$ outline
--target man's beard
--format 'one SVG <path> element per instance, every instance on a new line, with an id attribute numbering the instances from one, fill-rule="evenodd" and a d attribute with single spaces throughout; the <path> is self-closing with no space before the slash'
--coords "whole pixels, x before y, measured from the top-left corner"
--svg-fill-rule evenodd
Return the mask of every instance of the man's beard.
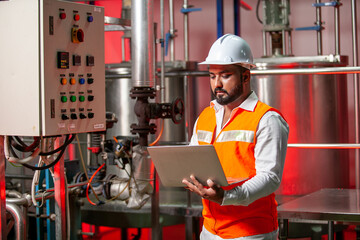
<path id="1" fill-rule="evenodd" d="M 215 99 L 220 105 L 226 105 L 234 101 L 238 98 L 240 97 L 243 92 L 242 84 L 240 84 L 238 85 L 228 93 L 225 89 L 219 88 L 215 88 L 214 91 L 210 91 L 212 92 L 212 95 Z M 226 94 L 223 95 L 219 95 L 221 96 L 216 95 L 217 90 L 222 92 Z"/>

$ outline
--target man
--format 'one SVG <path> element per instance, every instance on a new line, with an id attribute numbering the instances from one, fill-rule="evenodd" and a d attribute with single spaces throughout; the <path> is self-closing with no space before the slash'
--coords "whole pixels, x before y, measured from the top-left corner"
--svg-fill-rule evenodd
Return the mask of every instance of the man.
<path id="1" fill-rule="evenodd" d="M 230 189 L 225 190 L 216 183 L 209 179 L 207 182 L 208 186 L 204 186 L 197 181 L 195 176 L 190 176 L 191 181 L 183 180 L 189 190 L 194 192 L 202 197 L 204 225 L 199 239 L 277 239 L 278 226 L 276 204 L 274 192 L 280 185 L 286 153 L 289 127 L 287 123 L 278 111 L 259 101 L 255 93 L 250 90 L 250 69 L 254 67 L 252 54 L 249 45 L 240 37 L 228 34 L 223 36 L 214 42 L 205 61 L 199 64 L 207 64 L 209 68 L 211 90 L 215 99 L 200 115 L 195 124 L 194 131 L 190 145 L 196 145 L 213 144 L 216 150 L 227 179 L 248 179 L 241 184 Z"/>

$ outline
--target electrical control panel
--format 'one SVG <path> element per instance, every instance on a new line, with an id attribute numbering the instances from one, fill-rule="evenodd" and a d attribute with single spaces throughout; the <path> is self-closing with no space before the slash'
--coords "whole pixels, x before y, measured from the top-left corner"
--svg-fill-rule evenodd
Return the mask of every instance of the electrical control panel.
<path id="1" fill-rule="evenodd" d="M 105 113 L 105 75 L 104 52 L 104 9 L 98 6 L 55 0 L 12 0 L 10 1 L 0 1 L 0 29 L 1 33 L 0 44 L 0 135 L 37 136 L 49 136 L 85 132 L 104 131 L 106 126 Z"/>

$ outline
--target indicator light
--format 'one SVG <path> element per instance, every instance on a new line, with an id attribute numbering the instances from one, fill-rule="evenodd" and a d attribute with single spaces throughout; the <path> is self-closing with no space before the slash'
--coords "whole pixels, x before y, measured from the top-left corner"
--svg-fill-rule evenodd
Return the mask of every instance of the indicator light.
<path id="1" fill-rule="evenodd" d="M 66 101 L 67 103 L 67 97 L 65 96 L 61 96 L 61 102 L 65 103 Z"/>
<path id="2" fill-rule="evenodd" d="M 88 16 L 87 19 L 88 22 L 93 22 L 94 18 L 93 20 L 93 16 Z"/>
<path id="3" fill-rule="evenodd" d="M 76 96 L 72 96 L 74 95 L 70 96 L 70 101 L 72 102 L 76 102 Z"/>
<path id="4" fill-rule="evenodd" d="M 85 97 L 83 96 L 79 96 L 79 100 L 80 102 L 84 102 L 85 101 Z"/>
<path id="5" fill-rule="evenodd" d="M 80 78 L 79 81 L 80 84 L 84 84 L 85 83 L 85 79 L 84 78 Z"/>
<path id="6" fill-rule="evenodd" d="M 67 83 L 67 79 L 65 78 L 61 78 L 61 82 L 60 80 L 61 84 L 62 85 L 66 85 Z"/>
<path id="7" fill-rule="evenodd" d="M 76 79 L 75 78 L 71 78 L 70 80 L 70 84 L 73 85 L 77 84 L 76 83 Z"/>

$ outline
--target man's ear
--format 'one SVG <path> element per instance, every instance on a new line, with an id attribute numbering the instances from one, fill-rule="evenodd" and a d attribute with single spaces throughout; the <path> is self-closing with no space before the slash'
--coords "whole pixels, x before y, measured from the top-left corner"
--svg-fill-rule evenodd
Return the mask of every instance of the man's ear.
<path id="1" fill-rule="evenodd" d="M 243 77 L 244 84 L 245 83 L 246 83 L 250 81 L 250 70 L 246 69 L 248 70 L 246 70 L 242 73 Z"/>

